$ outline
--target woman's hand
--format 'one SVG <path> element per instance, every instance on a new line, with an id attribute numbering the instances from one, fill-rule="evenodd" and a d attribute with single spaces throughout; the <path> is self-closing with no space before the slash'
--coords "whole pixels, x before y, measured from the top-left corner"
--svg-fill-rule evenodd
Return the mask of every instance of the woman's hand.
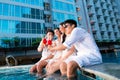
<path id="1" fill-rule="evenodd" d="M 48 50 L 52 52 L 56 51 L 55 50 L 54 47 L 48 47 Z"/>

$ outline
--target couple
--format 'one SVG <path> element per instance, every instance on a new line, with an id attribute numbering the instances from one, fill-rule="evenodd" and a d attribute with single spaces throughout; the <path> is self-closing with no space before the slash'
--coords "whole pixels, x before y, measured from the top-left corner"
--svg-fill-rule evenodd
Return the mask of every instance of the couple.
<path id="1" fill-rule="evenodd" d="M 76 56 L 71 56 L 66 59 L 60 63 L 59 68 L 62 75 L 66 75 L 69 78 L 75 77 L 76 75 L 76 69 L 85 66 L 93 65 L 102 63 L 102 58 L 98 48 L 93 38 L 88 32 L 81 28 L 77 28 L 77 24 L 75 20 L 69 19 L 65 21 L 64 20 L 64 25 L 65 31 L 68 35 L 69 34 L 71 35 L 68 37 L 69 38 L 65 40 L 65 42 L 58 46 L 51 47 L 49 48 L 50 52 L 52 52 L 62 50 L 69 49 L 73 47 L 74 45 L 74 47 L 77 52 L 76 51 Z M 47 72 L 51 74 L 55 71 L 56 67 L 54 66 L 49 69 L 46 69 L 49 71 Z M 66 55 L 66 53 L 62 53 L 62 55 Z"/>

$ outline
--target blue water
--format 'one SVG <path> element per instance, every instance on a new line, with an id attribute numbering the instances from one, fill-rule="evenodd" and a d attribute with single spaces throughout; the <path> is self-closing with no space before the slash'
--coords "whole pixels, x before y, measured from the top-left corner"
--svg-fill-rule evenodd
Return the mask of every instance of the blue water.
<path id="1" fill-rule="evenodd" d="M 116 51 L 118 52 L 105 53 L 102 54 L 102 59 L 104 63 L 120 63 L 120 51 Z"/>
<path id="2" fill-rule="evenodd" d="M 31 66 L 30 65 L 26 65 L 26 66 L 11 67 L 6 67 L 0 68 L 0 80 L 67 80 L 67 77 L 61 77 L 59 72 L 54 74 L 50 76 L 47 76 L 47 78 L 39 78 L 41 77 L 36 74 L 34 74 L 34 75 L 29 73 L 29 70 Z M 79 70 L 78 73 L 79 75 L 74 79 L 71 80 L 94 80 L 94 79 L 81 74 Z"/>
<path id="3" fill-rule="evenodd" d="M 34 74 L 34 75 L 29 73 L 29 68 L 30 70 L 31 65 L 26 65 L 24 66 L 9 67 L 1 67 L 0 70 L 0 80 L 67 80 L 66 78 L 61 78 L 60 74 L 55 74 L 52 76 L 48 77 L 48 79 L 47 78 L 41 79 L 38 78 L 40 77 L 36 75 L 38 74 Z M 114 53 L 102 54 L 103 61 L 104 63 L 107 62 L 111 63 L 109 62 L 114 63 L 120 63 L 120 52 L 116 52 L 118 53 Z M 98 76 L 96 76 L 96 79 L 94 79 L 85 75 L 83 75 L 79 72 L 81 71 L 79 71 L 76 79 L 73 80 L 104 80 Z"/>
<path id="4" fill-rule="evenodd" d="M 30 66 L 19 66 L 17 67 L 8 67 L 0 68 L 0 80 L 35 80 L 36 78 L 36 76 L 34 75 L 29 74 L 29 70 Z"/>

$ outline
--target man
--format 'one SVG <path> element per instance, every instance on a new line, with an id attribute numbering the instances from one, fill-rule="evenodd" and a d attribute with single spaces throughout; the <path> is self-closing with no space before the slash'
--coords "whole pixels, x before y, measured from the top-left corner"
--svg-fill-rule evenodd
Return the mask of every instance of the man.
<path id="1" fill-rule="evenodd" d="M 68 78 L 71 78 L 76 76 L 75 73 L 77 68 L 82 68 L 80 67 L 86 66 L 98 64 L 102 63 L 102 58 L 98 48 L 94 40 L 88 32 L 81 28 L 77 28 L 77 24 L 75 20 L 67 19 L 69 20 L 67 20 L 63 23 L 65 23 L 65 30 L 69 35 L 70 33 L 69 39 L 65 40 L 65 42 L 61 45 L 50 49 L 51 51 L 58 50 L 62 50 L 67 48 L 71 48 L 72 45 L 74 45 L 74 46 L 77 51 L 77 55 L 75 56 L 70 57 L 64 62 L 60 65 L 60 70 L 62 74 L 62 75 L 66 75 L 63 73 L 65 73 L 64 71 L 66 70 L 66 74 Z"/>

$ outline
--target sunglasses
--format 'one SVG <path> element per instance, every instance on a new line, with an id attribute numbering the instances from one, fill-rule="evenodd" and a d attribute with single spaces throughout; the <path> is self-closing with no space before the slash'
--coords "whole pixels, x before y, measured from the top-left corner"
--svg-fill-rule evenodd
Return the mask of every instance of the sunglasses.
<path id="1" fill-rule="evenodd" d="M 70 25 L 64 25 L 64 28 L 66 28 Z"/>

